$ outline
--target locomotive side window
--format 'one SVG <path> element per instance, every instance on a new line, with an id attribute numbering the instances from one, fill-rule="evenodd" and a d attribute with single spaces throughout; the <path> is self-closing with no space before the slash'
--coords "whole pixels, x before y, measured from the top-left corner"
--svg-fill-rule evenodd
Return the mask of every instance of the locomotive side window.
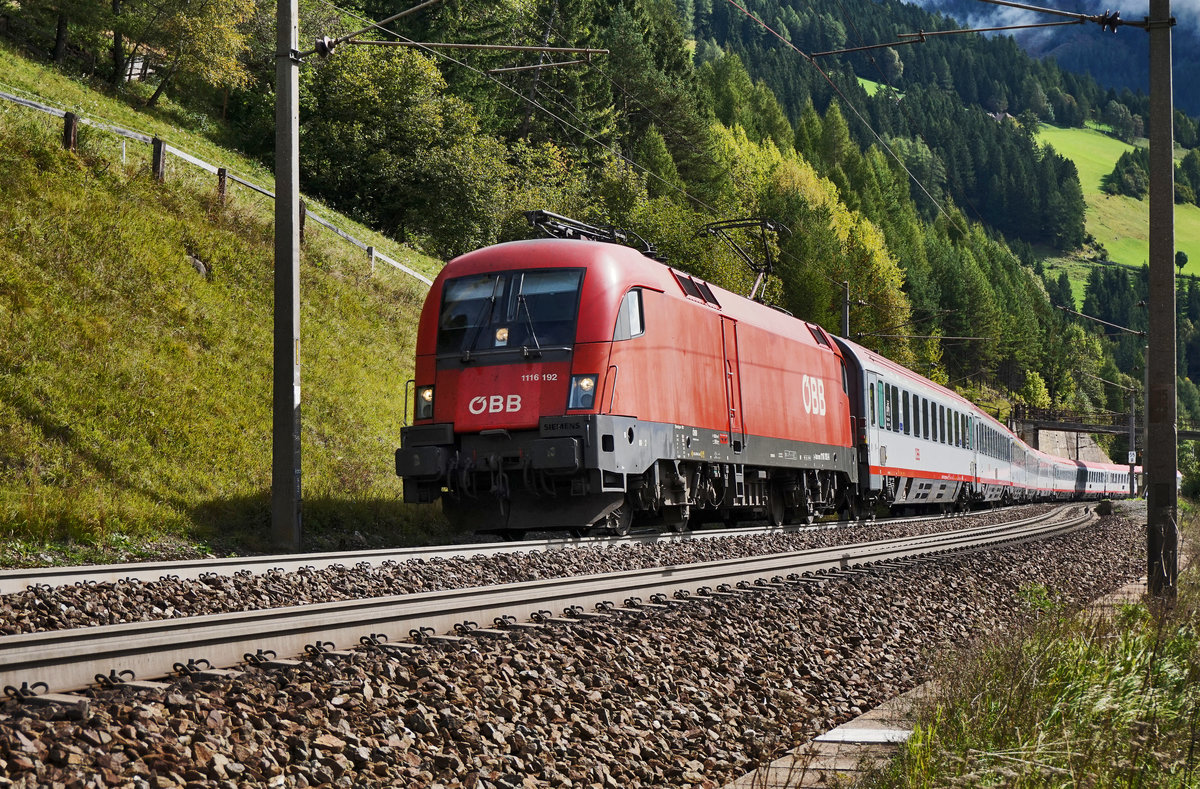
<path id="1" fill-rule="evenodd" d="M 877 411 L 875 399 L 875 385 L 873 382 L 869 384 L 869 393 L 868 397 L 870 412 L 870 424 L 875 425 L 877 422 Z"/>
<path id="2" fill-rule="evenodd" d="M 626 293 L 623 299 L 618 313 L 616 329 L 614 335 L 614 341 L 623 341 L 642 335 L 645 330 L 642 305 L 642 292 L 640 288 L 635 288 Z"/>

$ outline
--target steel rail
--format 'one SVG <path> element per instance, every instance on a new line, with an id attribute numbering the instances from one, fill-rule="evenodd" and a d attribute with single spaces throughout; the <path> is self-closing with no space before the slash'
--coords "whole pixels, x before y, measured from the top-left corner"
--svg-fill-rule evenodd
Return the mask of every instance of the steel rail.
<path id="1" fill-rule="evenodd" d="M 10 569 L 0 571 L 0 594 L 10 594 L 37 585 L 59 586 L 80 583 L 113 583 L 124 580 L 155 581 L 167 576 L 193 580 L 207 573 L 230 575 L 240 570 L 260 574 L 273 570 L 293 572 L 305 567 L 324 568 L 339 565 L 350 567 L 363 562 L 376 566 L 388 561 L 403 563 L 412 560 L 426 561 L 459 557 L 464 558 L 519 552 L 571 550 L 581 547 L 604 547 L 729 537 L 795 533 L 846 526 L 849 522 L 840 521 L 806 525 L 795 524 L 779 527 L 702 529 L 683 533 L 667 532 L 634 533 L 625 537 L 565 537 L 513 542 L 497 542 L 315 553 L 211 558 L 153 562 Z M 908 523 L 944 519 L 946 516 L 934 515 L 878 520 L 876 524 Z"/>
<path id="2" fill-rule="evenodd" d="M 306 645 L 331 643 L 340 648 L 358 644 L 362 637 L 381 633 L 395 639 L 425 627 L 442 634 L 465 622 L 491 623 L 496 616 L 512 616 L 522 621 L 541 611 L 566 610 L 574 606 L 593 607 L 601 601 L 648 600 L 653 595 L 775 577 L 782 573 L 816 573 L 939 553 L 977 549 L 1003 542 L 1024 542 L 1076 530 L 1095 518 L 1085 507 L 1083 514 L 1061 520 L 1042 519 L 954 532 L 712 562 L 575 577 L 282 608 L 0 637 L 0 687 L 19 688 L 41 682 L 54 692 L 85 688 L 99 675 L 116 676 L 128 670 L 141 680 L 165 676 L 190 658 L 207 660 L 212 666 L 234 666 L 247 654 L 270 650 L 281 657 L 304 653 Z"/>

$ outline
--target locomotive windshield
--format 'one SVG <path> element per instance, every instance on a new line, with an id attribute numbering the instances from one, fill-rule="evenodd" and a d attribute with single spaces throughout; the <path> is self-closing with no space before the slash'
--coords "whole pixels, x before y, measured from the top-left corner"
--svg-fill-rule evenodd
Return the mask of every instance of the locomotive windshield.
<path id="1" fill-rule="evenodd" d="M 539 354 L 546 347 L 561 348 L 573 345 L 583 269 L 564 268 L 521 271 L 491 272 L 448 280 L 444 286 L 437 341 L 437 354 L 461 354 L 466 357 L 480 353 L 519 350 L 526 356 Z"/>

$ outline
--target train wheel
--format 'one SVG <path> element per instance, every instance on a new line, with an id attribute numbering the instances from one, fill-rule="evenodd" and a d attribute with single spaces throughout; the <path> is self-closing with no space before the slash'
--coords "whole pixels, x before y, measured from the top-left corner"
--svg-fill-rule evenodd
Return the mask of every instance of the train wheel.
<path id="1" fill-rule="evenodd" d="M 816 520 L 816 507 L 810 490 L 805 490 L 803 504 L 798 508 L 797 513 L 800 522 L 806 525 L 810 525 Z"/>
<path id="2" fill-rule="evenodd" d="M 841 514 L 844 520 L 848 522 L 858 522 L 863 520 L 863 508 L 862 503 L 856 495 L 852 493 L 847 496 L 845 505 Z"/>
<path id="3" fill-rule="evenodd" d="M 776 527 L 782 526 L 787 520 L 787 510 L 782 491 L 778 487 L 773 486 L 770 491 L 768 496 L 767 509 L 768 520 L 771 526 Z"/>
<path id="4" fill-rule="evenodd" d="M 690 515 L 690 506 L 686 505 L 680 505 L 664 506 L 662 510 L 663 522 L 667 529 L 674 533 L 682 533 L 686 531 L 688 527 L 688 522 Z"/>
<path id="5" fill-rule="evenodd" d="M 626 503 L 616 509 L 606 517 L 606 527 L 609 534 L 620 537 L 627 536 L 630 531 L 632 520 L 632 510 Z"/>

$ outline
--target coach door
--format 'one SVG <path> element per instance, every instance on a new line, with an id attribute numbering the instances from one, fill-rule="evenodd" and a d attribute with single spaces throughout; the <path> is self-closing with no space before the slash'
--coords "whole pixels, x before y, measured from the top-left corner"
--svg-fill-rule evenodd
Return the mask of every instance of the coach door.
<path id="1" fill-rule="evenodd" d="M 868 466 L 867 473 L 871 474 L 870 465 L 886 465 L 886 451 L 880 429 L 889 425 L 888 412 L 890 405 L 890 399 L 885 391 L 885 385 L 876 372 L 866 371 L 865 407 L 864 412 L 866 424 L 866 440 L 869 448 L 879 447 L 879 456 L 871 457 L 868 450 L 867 458 L 859 458 Z"/>
<path id="2" fill-rule="evenodd" d="M 734 452 L 741 452 L 744 447 L 744 426 L 742 418 L 742 405 L 736 321 L 721 316 L 724 351 L 725 379 L 729 439 Z"/>

